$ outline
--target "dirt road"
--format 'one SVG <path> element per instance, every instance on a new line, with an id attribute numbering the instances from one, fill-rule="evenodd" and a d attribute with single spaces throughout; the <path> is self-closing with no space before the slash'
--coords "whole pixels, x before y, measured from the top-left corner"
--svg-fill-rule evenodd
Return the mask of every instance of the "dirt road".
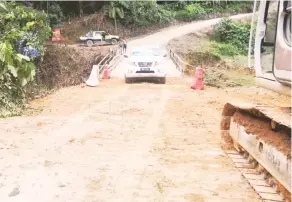
<path id="1" fill-rule="evenodd" d="M 132 49 L 140 48 L 146 46 L 160 47 L 162 51 L 164 48 L 167 53 L 167 43 L 172 39 L 176 37 L 182 36 L 189 33 L 194 32 L 201 30 L 210 29 L 212 25 L 214 25 L 219 22 L 221 18 L 216 19 L 208 20 L 195 22 L 184 25 L 177 26 L 173 26 L 169 28 L 164 29 L 155 33 L 138 39 L 132 40 L 128 43 L 128 49 L 127 53 L 130 53 Z M 122 58 L 122 60 L 114 70 L 111 75 L 116 78 L 124 78 L 124 73 L 129 65 L 129 60 Z M 165 66 L 168 66 L 165 69 L 167 77 L 180 77 L 181 73 L 176 68 L 170 58 L 165 58 Z M 241 14 L 229 17 L 232 19 L 249 19 L 251 16 L 251 14 Z M 185 47 L 187 49 L 189 47 Z"/>
<path id="2" fill-rule="evenodd" d="M 194 92 L 179 79 L 175 79 L 164 85 L 142 83 L 127 85 L 120 80 L 113 80 L 104 82 L 97 88 L 87 88 L 75 87 L 63 89 L 46 99 L 46 107 L 39 117 L 17 118 L 1 120 L 0 164 L 1 176 L 0 199 L 5 202 L 24 201 L 39 201 L 41 196 L 43 202 L 60 201 L 80 202 L 113 201 L 200 201 L 209 202 L 214 201 L 255 202 L 260 201 L 255 194 L 220 148 L 219 141 L 219 122 L 220 114 L 215 108 L 214 102 L 218 95 L 214 88 L 208 91 Z M 14 189 L 16 196 L 9 196 Z"/>
<path id="3" fill-rule="evenodd" d="M 193 202 L 259 202 L 258 197 L 220 148 L 220 112 L 225 101 L 237 96 L 255 102 L 262 100 L 269 101 L 274 104 L 288 103 L 289 99 L 281 99 L 278 95 L 257 89 L 249 89 L 243 96 L 242 89 L 222 90 L 208 88 L 204 91 L 194 91 L 189 88 L 189 84 L 181 78 L 169 78 L 166 85 L 143 83 L 126 85 L 122 79 L 115 79 L 103 81 L 98 87 L 93 88 L 78 86 L 62 89 L 44 99 L 36 100 L 31 103 L 31 107 L 45 109 L 37 116 L 16 117 L 0 120 L 0 201 L 7 202 L 111 202 L 137 202 L 141 201 L 150 202 L 188 201 Z M 277 103 L 276 99 L 281 100 L 281 103 Z"/>
<path id="4" fill-rule="evenodd" d="M 226 90 L 220 90 L 209 88 L 205 91 L 192 91 L 182 78 L 168 80 L 166 85 L 142 83 L 127 85 L 121 80 L 115 79 L 102 82 L 98 88 L 83 88 L 79 86 L 63 89 L 45 99 L 37 100 L 31 104 L 36 107 L 44 107 L 44 111 L 39 116 L 4 119 L 0 121 L 0 133 L 2 138 L 0 142 L 0 201 L 11 202 L 21 202 L 25 201 L 38 202 L 41 197 L 43 202 L 60 201 L 80 202 L 115 201 L 196 201 L 209 202 L 213 201 L 254 202 L 260 201 L 255 193 L 220 148 L 219 127 L 220 112 L 225 101 L 243 94 L 240 89 Z M 242 98 L 248 101 L 268 100 L 275 105 L 277 95 L 256 88 L 248 90 Z M 280 97 L 281 103 L 288 102 Z"/>

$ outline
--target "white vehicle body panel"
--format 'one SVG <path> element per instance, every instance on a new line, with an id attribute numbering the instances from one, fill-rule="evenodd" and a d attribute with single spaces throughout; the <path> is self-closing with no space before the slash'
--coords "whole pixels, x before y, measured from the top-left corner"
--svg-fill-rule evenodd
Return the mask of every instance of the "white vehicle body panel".
<path id="1" fill-rule="evenodd" d="M 165 61 L 163 56 L 160 52 L 158 55 L 153 55 L 151 50 L 150 52 L 149 49 L 139 49 L 137 50 L 133 50 L 132 53 L 128 59 L 128 62 L 125 74 L 125 78 L 162 78 L 166 77 L 166 73 L 165 68 L 167 68 L 165 64 Z M 140 53 L 136 55 L 134 53 Z"/>
<path id="2" fill-rule="evenodd" d="M 94 40 L 102 41 L 103 39 L 103 38 L 102 34 L 106 32 L 100 31 L 92 31 L 92 33 L 88 32 L 85 36 L 81 36 L 80 39 L 82 41 L 88 40 L 92 40 L 96 41 Z M 107 34 L 105 37 L 105 40 L 118 39 L 119 39 L 119 36 Z"/>

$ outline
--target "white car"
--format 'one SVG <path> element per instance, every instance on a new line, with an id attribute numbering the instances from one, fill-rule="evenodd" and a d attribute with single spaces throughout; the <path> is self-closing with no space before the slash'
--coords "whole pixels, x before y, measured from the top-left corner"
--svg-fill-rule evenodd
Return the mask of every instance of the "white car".
<path id="1" fill-rule="evenodd" d="M 159 80 L 160 83 L 165 84 L 166 82 L 166 73 L 165 68 L 166 68 L 164 64 L 165 60 L 164 60 L 167 55 L 162 51 L 158 48 L 149 48 L 145 49 L 139 49 L 133 50 L 129 56 L 128 55 L 124 55 L 128 60 L 128 65 L 125 72 L 125 82 L 128 83 L 132 82 L 133 80 L 140 79 L 154 79 Z"/>
<path id="2" fill-rule="evenodd" d="M 100 44 L 110 44 L 114 45 L 117 44 L 120 39 L 119 36 L 115 35 L 111 35 L 104 31 L 90 31 L 84 36 L 82 36 L 79 38 L 81 43 L 86 43 L 88 45 L 92 45 L 97 43 Z"/>

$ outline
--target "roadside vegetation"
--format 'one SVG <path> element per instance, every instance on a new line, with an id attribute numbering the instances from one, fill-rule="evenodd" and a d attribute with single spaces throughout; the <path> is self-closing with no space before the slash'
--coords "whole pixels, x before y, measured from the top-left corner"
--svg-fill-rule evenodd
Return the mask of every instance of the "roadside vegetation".
<path id="1" fill-rule="evenodd" d="M 130 38 L 142 35 L 142 34 L 151 33 L 174 24 L 180 24 L 190 22 L 196 20 L 211 19 L 217 17 L 227 16 L 232 14 L 252 12 L 252 2 L 236 1 L 172 1 L 168 2 L 150 1 L 115 1 L 113 2 L 96 2 L 96 4 L 103 4 L 100 10 L 94 13 L 91 13 L 87 16 L 74 18 L 72 19 L 71 15 L 64 13 L 64 14 L 68 20 L 63 25 L 63 36 L 68 43 L 74 43 L 80 35 L 84 34 L 91 29 L 102 29 L 111 33 L 118 34 L 123 37 Z M 82 5 L 87 8 L 85 5 L 85 1 Z M 81 14 L 83 11 L 79 11 Z"/>
<path id="2" fill-rule="evenodd" d="M 0 21 L 1 25 L 0 36 L 0 63 L 1 67 L 0 72 L 0 117 L 4 117 L 16 115 L 20 115 L 28 100 L 44 95 L 52 90 L 65 86 L 78 84 L 83 82 L 83 76 L 87 75 L 90 71 L 91 63 L 100 53 L 96 50 L 79 50 L 79 48 L 46 45 L 52 34 L 52 28 L 61 26 L 64 39 L 69 43 L 75 43 L 79 36 L 85 33 L 90 29 L 97 29 L 115 33 L 123 37 L 133 37 L 157 31 L 159 29 L 175 24 L 185 23 L 190 21 L 213 18 L 232 14 L 250 12 L 252 4 L 248 2 L 212 1 L 197 2 L 185 1 L 170 2 L 148 1 L 93 1 L 89 2 L 79 1 L 72 2 L 64 1 L 26 1 L 22 2 L 0 2 Z M 224 53 L 223 49 L 227 46 L 225 42 L 214 38 L 214 44 L 213 49 L 220 54 Z M 33 54 L 27 54 L 20 50 L 20 41 L 26 40 L 26 44 L 33 48 Z"/>
<path id="3" fill-rule="evenodd" d="M 212 51 L 215 55 L 222 56 L 230 56 L 243 55 L 247 55 L 249 42 L 250 28 L 251 28 L 250 23 L 242 22 L 237 22 L 233 21 L 230 19 L 224 19 L 214 26 L 212 36 L 211 38 L 212 42 L 211 47 L 212 45 Z"/>
<path id="4" fill-rule="evenodd" d="M 19 106 L 23 106 L 25 102 L 25 87 L 29 82 L 33 81 L 36 73 L 38 59 L 44 55 L 44 50 L 43 43 L 49 38 L 51 30 L 48 23 L 47 15 L 43 13 L 32 9 L 32 8 L 20 6 L 16 3 L 0 3 L 1 12 L 0 19 L 1 28 L 0 31 L 0 63 L 1 67 L 0 72 L 0 115 L 4 116 L 9 115 L 16 115 L 20 113 L 20 109 Z M 25 55 L 19 52 L 20 45 L 19 44 L 22 39 L 27 40 L 27 44 L 29 44 L 37 50 L 39 57 L 35 57 L 35 55 Z"/>
<path id="5" fill-rule="evenodd" d="M 173 49 L 191 65 L 186 67 L 185 72 L 188 75 L 194 75 L 195 70 L 193 66 L 201 66 L 205 69 L 204 80 L 205 84 L 211 86 L 221 88 L 241 86 L 248 86 L 254 84 L 254 75 L 247 67 L 247 57 L 249 41 L 250 27 L 250 22 L 242 21 L 237 21 L 225 18 L 224 18 L 209 30 L 204 33 L 195 33 L 175 39 L 170 42 L 170 47 Z M 181 42 L 184 40 L 188 41 L 185 43 Z M 179 45 L 183 49 L 178 49 Z"/>

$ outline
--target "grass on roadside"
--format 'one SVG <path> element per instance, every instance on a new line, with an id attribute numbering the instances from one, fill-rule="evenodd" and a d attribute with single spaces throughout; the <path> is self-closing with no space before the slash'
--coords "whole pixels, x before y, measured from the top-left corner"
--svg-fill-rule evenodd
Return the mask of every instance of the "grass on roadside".
<path id="1" fill-rule="evenodd" d="M 204 48 L 196 51 L 188 53 L 185 58 L 188 63 L 196 67 L 201 66 L 205 69 L 204 76 L 204 82 L 206 85 L 220 88 L 233 87 L 246 86 L 250 86 L 255 84 L 254 78 L 254 74 L 250 72 L 247 66 L 247 56 L 242 55 L 238 54 L 234 54 L 233 50 L 227 50 L 224 46 L 223 50 L 221 45 L 216 42 L 210 41 L 204 41 Z M 190 75 L 194 75 L 195 71 L 194 67 L 187 66 L 185 72 L 186 74 Z M 227 55 L 226 51 L 229 51 Z M 226 46 L 229 47 L 230 45 Z"/>

